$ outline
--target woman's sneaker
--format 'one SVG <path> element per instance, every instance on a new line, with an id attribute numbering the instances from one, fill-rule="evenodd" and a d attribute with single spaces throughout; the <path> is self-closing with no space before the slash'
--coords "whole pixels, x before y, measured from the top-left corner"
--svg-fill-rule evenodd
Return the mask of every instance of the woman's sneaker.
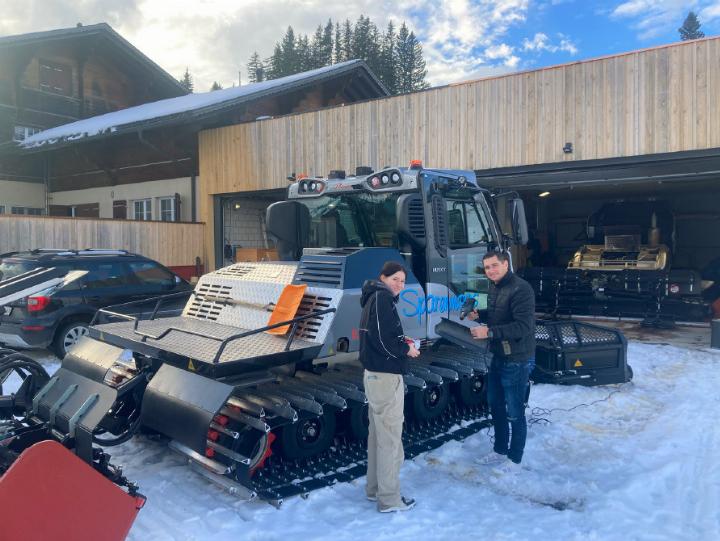
<path id="1" fill-rule="evenodd" d="M 382 505 L 378 506 L 378 511 L 382 513 L 386 513 L 402 511 L 407 511 L 413 508 L 416 504 L 415 500 L 411 498 L 401 497 L 401 503 L 397 505 L 389 506 L 386 507 Z"/>

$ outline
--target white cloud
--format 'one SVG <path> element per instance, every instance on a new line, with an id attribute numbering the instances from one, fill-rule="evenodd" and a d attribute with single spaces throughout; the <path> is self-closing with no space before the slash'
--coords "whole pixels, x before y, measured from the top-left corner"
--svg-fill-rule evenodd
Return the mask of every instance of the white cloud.
<path id="1" fill-rule="evenodd" d="M 271 55 L 273 46 L 291 25 L 297 33 L 312 35 L 318 24 L 324 24 L 330 18 L 335 22 L 356 21 L 361 14 L 369 16 L 382 32 L 391 20 L 398 25 L 404 20 L 422 43 L 428 71 L 428 81 L 434 85 L 474 78 L 484 73 L 494 75 L 518 68 L 527 50 L 508 42 L 508 32 L 526 22 L 531 0 L 349 0 L 342 2 L 322 0 L 175 0 L 171 3 L 158 0 L 0 0 L 0 35 L 12 34 L 74 26 L 78 22 L 89 24 L 105 21 L 135 46 L 175 77 L 180 77 L 187 66 L 195 80 L 196 91 L 207 91 L 214 80 L 226 87 L 238 83 L 238 74 L 247 82 L 246 62 L 255 50 L 265 59 Z M 565 51 L 575 54 L 578 50 L 569 39 L 561 36 L 558 43 L 546 42 L 550 52 Z"/>
<path id="2" fill-rule="evenodd" d="M 513 69 L 517 68 L 518 64 L 519 64 L 520 58 L 514 55 L 511 55 L 505 58 L 504 65 L 506 66 Z"/>
<path id="3" fill-rule="evenodd" d="M 422 43 L 428 69 L 428 78 L 432 85 L 478 77 L 479 73 L 491 67 L 494 76 L 499 68 L 506 72 L 508 67 L 516 66 L 520 60 L 509 60 L 512 55 L 512 47 L 501 42 L 511 27 L 525 21 L 529 7 L 529 0 L 442 0 L 438 1 L 420 0 L 402 6 L 413 8 L 400 11 L 411 15 L 408 21 L 415 30 Z"/>
<path id="4" fill-rule="evenodd" d="M 649 39 L 676 30 L 682 23 L 687 14 L 691 10 L 698 14 L 701 24 L 709 23 L 720 17 L 720 0 L 628 0 L 617 5 L 611 13 L 612 18 L 630 20 L 632 28 L 636 30 L 640 39 Z"/>
<path id="5" fill-rule="evenodd" d="M 522 43 L 522 49 L 525 51 L 531 51 L 540 52 L 545 51 L 553 53 L 560 51 L 567 52 L 574 56 L 579 51 L 573 42 L 562 34 L 558 34 L 560 41 L 558 45 L 551 44 L 549 37 L 545 34 L 540 32 L 535 34 L 532 40 L 524 39 Z"/>
<path id="6" fill-rule="evenodd" d="M 506 58 L 512 55 L 513 48 L 504 43 L 503 44 L 495 45 L 489 47 L 485 49 L 485 57 L 489 59 L 495 59 Z"/>
<path id="7" fill-rule="evenodd" d="M 536 33 L 532 40 L 524 39 L 522 44 L 524 50 L 538 51 L 546 48 L 547 46 L 548 38 L 546 34 L 542 33 Z"/>

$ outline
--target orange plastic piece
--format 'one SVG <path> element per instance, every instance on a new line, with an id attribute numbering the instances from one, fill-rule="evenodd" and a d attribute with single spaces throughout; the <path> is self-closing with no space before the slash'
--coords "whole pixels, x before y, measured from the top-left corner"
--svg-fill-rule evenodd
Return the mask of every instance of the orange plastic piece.
<path id="1" fill-rule="evenodd" d="M 263 455 L 261 459 L 254 468 L 251 469 L 250 474 L 252 477 L 256 470 L 263 468 L 266 461 L 269 457 L 273 455 L 272 445 L 276 438 L 275 434 L 272 432 L 268 432 L 268 441 L 267 446 Z"/>
<path id="2" fill-rule="evenodd" d="M 267 324 L 268 326 L 290 320 L 294 318 L 300 305 L 307 287 L 306 283 L 301 285 L 286 285 L 279 298 Z M 285 325 L 266 331 L 267 333 L 275 335 L 284 335 L 289 331 L 290 325 Z"/>
<path id="3" fill-rule="evenodd" d="M 0 539 L 31 541 L 119 541 L 125 539 L 145 499 L 131 496 L 99 473 L 59 443 L 52 441 L 44 441 L 27 448 L 0 479 L 0 507 L 3 511 L 0 529 Z"/>
<path id="4" fill-rule="evenodd" d="M 222 415 L 217 415 L 213 418 L 214 422 L 222 426 L 226 426 L 228 424 L 229 420 L 228 416 Z"/>

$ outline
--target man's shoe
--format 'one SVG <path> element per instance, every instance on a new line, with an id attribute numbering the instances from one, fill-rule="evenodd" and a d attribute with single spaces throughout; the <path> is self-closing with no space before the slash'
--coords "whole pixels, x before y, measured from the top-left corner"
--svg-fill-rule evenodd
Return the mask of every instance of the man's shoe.
<path id="1" fill-rule="evenodd" d="M 522 471 L 522 466 L 518 463 L 516 463 L 511 460 L 506 458 L 504 462 L 494 467 L 492 471 L 494 475 L 505 476 L 510 476 L 515 475 Z"/>
<path id="2" fill-rule="evenodd" d="M 376 502 L 377 500 L 377 496 L 375 495 L 366 495 L 367 500 L 372 502 Z"/>
<path id="3" fill-rule="evenodd" d="M 387 513 L 403 511 L 407 511 L 413 508 L 416 504 L 415 500 L 411 498 L 401 497 L 401 503 L 397 505 L 385 507 L 380 505 L 377 510 L 382 513 Z"/>
<path id="4" fill-rule="evenodd" d="M 500 454 L 493 451 L 486 455 L 475 460 L 477 464 L 485 466 L 494 466 L 499 465 L 503 463 L 508 460 L 506 455 Z"/>

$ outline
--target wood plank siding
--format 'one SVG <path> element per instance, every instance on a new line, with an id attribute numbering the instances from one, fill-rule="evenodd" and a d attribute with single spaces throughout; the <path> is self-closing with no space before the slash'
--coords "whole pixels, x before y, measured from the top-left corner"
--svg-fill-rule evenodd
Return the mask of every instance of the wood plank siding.
<path id="1" fill-rule="evenodd" d="M 452 85 L 416 93 L 200 132 L 199 141 L 200 197 L 200 220 L 212 224 L 212 195 L 284 187 L 289 172 L 325 175 L 332 169 L 344 169 L 351 173 L 359 165 L 378 167 L 408 163 L 412 159 L 422 159 L 425 166 L 478 169 L 651 154 L 720 147 L 720 38 L 709 38 L 537 70 Z M 206 228 L 208 263 L 212 263 L 212 228 Z M 573 153 L 563 153 L 565 142 L 572 142 Z"/>
<path id="2" fill-rule="evenodd" d="M 167 267 L 195 266 L 195 257 L 203 257 L 204 245 L 204 223 L 183 223 L 75 218 L 32 216 L 0 215 L 0 253 L 40 248 L 77 249 L 91 248 L 124 249 L 133 253 L 137 253 L 158 261 Z"/>

